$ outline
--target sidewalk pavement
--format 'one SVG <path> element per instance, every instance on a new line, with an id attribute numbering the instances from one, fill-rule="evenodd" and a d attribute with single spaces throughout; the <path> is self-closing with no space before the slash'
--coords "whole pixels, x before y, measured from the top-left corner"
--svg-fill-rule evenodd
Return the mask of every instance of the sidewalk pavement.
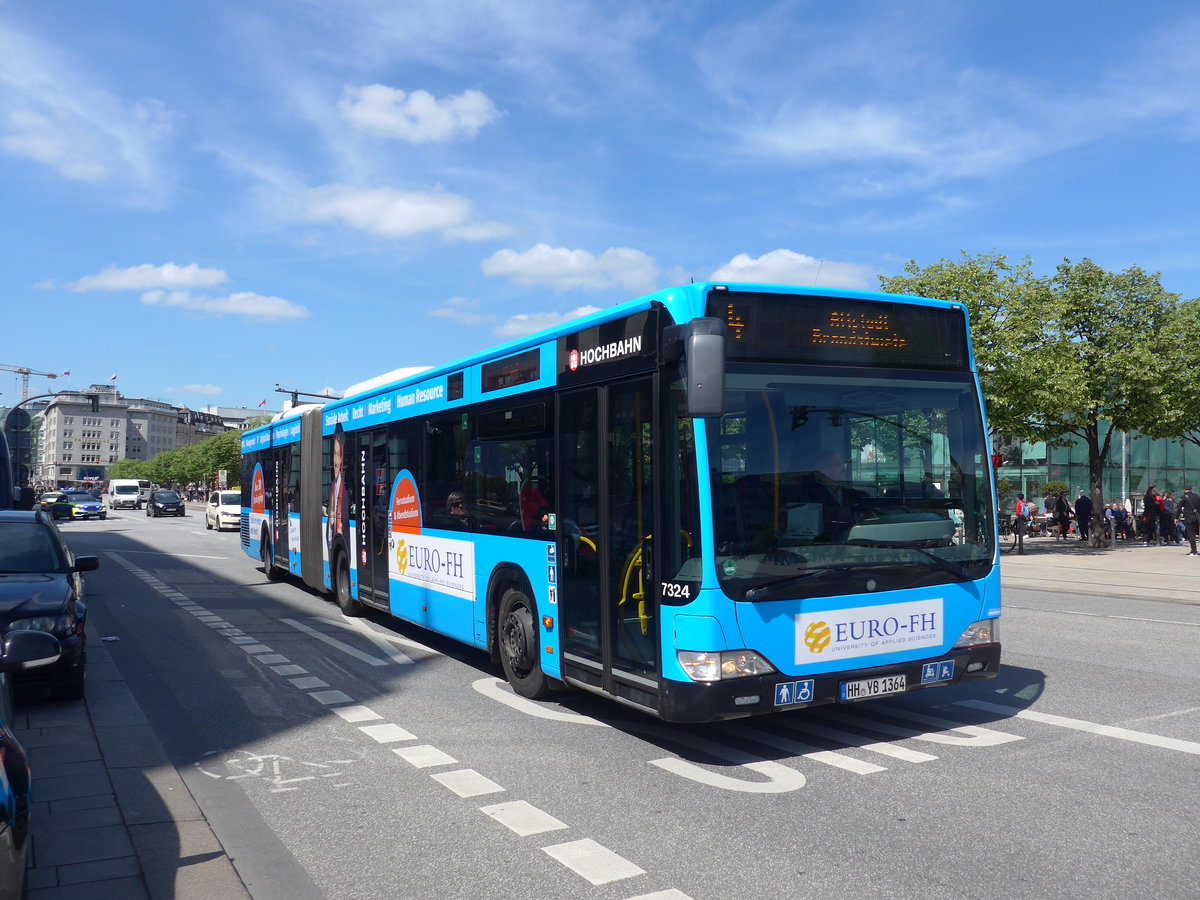
<path id="1" fill-rule="evenodd" d="M 1200 605 L 1200 557 L 1188 557 L 1188 543 L 1148 546 L 1137 540 L 1118 540 L 1114 548 L 1096 549 L 1072 535 L 1063 541 L 1049 537 L 1025 537 L 1022 556 L 1015 551 L 1000 553 L 1002 586 L 1011 589 L 1037 589 Z"/>
<path id="2" fill-rule="evenodd" d="M 14 729 L 29 755 L 33 777 L 28 882 L 30 900 L 239 900 L 250 895 L 113 662 L 102 639 L 89 626 L 86 701 L 61 702 L 32 698 L 17 702 Z"/>
<path id="3" fill-rule="evenodd" d="M 236 900 L 250 896 L 180 775 L 169 759 L 99 636 L 89 626 L 87 692 L 84 703 L 31 700 L 17 704 L 15 728 L 31 759 L 34 796 L 29 866 L 30 900 Z M 1023 555 L 1001 552 L 1001 576 L 1004 587 L 1121 596 L 1200 605 L 1200 558 L 1186 557 L 1187 544 L 1147 547 L 1139 542 L 1118 542 L 1116 549 L 1094 549 L 1074 538 L 1058 543 L 1051 537 L 1026 538 Z"/>

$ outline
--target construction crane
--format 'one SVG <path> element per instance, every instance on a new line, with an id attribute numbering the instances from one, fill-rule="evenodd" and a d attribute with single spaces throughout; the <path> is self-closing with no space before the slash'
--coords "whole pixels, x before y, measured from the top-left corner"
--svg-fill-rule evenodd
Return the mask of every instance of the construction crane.
<path id="1" fill-rule="evenodd" d="M 51 379 L 59 378 L 59 374 L 42 372 L 25 367 L 18 367 L 0 364 L 0 370 L 9 371 L 22 375 L 22 401 L 28 399 L 29 395 L 29 382 L 30 376 L 34 375 Z"/>

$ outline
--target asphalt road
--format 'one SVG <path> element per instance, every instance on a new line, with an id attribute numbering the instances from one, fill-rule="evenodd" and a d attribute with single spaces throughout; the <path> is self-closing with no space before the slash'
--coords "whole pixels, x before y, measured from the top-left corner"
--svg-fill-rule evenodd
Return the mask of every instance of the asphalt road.
<path id="1" fill-rule="evenodd" d="M 293 582 L 268 583 L 232 533 L 205 532 L 202 514 L 155 520 L 127 511 L 63 527 L 75 551 L 100 555 L 102 569 L 88 576 L 89 615 L 160 738 L 254 898 L 566 898 L 682 900 L 707 898 L 1196 897 L 1200 864 L 1200 606 L 1016 589 L 1005 594 L 1003 672 L 993 681 L 921 692 L 907 697 L 713 726 L 668 726 L 589 696 L 566 694 L 557 702 L 533 704 L 515 697 L 483 654 L 380 617 L 349 621 L 331 603 Z"/>

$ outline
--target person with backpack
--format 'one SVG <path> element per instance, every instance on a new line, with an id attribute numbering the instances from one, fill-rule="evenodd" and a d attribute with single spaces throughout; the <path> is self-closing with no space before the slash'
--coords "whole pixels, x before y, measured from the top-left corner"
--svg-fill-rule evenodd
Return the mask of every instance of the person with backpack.
<path id="1" fill-rule="evenodd" d="M 1033 507 L 1026 502 L 1023 493 L 1018 493 L 1014 508 L 1014 529 L 1018 535 L 1025 535 L 1029 521 L 1032 517 Z"/>

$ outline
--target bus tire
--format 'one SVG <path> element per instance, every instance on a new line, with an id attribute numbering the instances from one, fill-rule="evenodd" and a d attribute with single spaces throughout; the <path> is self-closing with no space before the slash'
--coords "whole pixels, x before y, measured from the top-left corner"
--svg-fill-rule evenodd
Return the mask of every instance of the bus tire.
<path id="1" fill-rule="evenodd" d="M 497 629 L 499 652 L 504 673 L 514 692 L 523 697 L 536 700 L 546 699 L 551 693 L 550 681 L 541 669 L 536 609 L 532 600 L 521 589 L 511 588 L 503 596 L 500 603 Z"/>
<path id="2" fill-rule="evenodd" d="M 346 554 L 342 553 L 337 556 L 335 571 L 335 597 L 337 604 L 344 615 L 351 617 L 363 616 L 364 608 L 360 601 L 354 598 L 351 593 L 349 569 Z"/>
<path id="3" fill-rule="evenodd" d="M 274 565 L 273 560 L 274 556 L 273 551 L 273 545 L 265 529 L 264 530 L 260 544 L 261 550 L 261 556 L 264 574 L 268 580 L 273 582 L 281 580 L 284 573 L 282 569 Z"/>

